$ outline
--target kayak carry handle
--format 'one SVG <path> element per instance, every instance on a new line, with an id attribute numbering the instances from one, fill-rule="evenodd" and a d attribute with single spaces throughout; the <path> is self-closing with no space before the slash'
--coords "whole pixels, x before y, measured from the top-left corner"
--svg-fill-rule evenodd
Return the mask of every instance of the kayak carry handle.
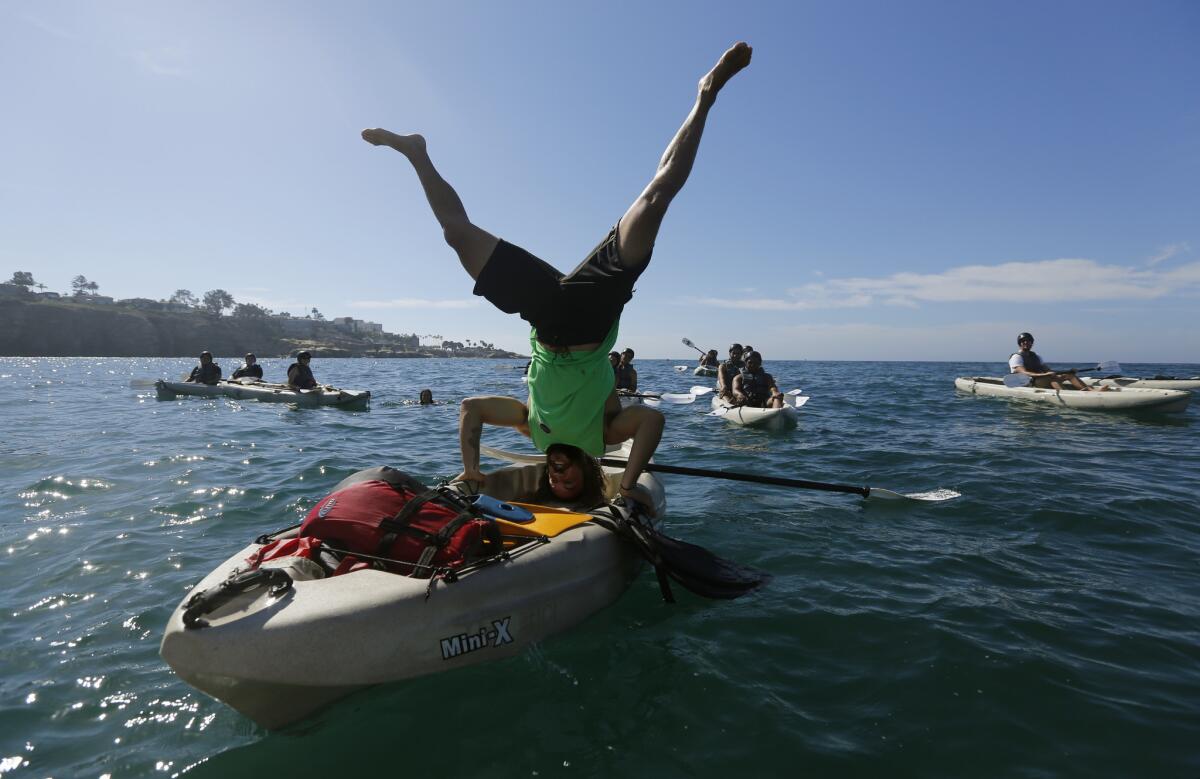
<path id="1" fill-rule="evenodd" d="M 182 619 L 186 629 L 198 629 L 210 625 L 202 616 L 211 613 L 240 594 L 264 586 L 269 586 L 269 596 L 278 597 L 293 587 L 293 580 L 284 570 L 276 568 L 259 568 L 254 570 L 235 572 L 221 584 L 194 595 L 186 602 Z"/>

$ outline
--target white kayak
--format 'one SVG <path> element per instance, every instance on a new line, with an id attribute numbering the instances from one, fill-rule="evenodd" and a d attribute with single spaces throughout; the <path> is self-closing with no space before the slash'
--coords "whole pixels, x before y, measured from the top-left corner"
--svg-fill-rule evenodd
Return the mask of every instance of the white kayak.
<path id="1" fill-rule="evenodd" d="M 718 368 L 706 366 L 697 366 L 693 372 L 697 376 L 705 376 L 716 377 L 718 374 Z"/>
<path id="2" fill-rule="evenodd" d="M 1191 391 L 1200 390 L 1200 376 L 1185 378 L 1169 376 L 1157 376 L 1145 378 L 1121 376 L 1093 377 L 1084 376 L 1080 379 L 1090 385 L 1129 387 L 1134 388 L 1167 389 Z"/>
<path id="3" fill-rule="evenodd" d="M 713 416 L 719 416 L 728 421 L 741 426 L 763 428 L 771 427 L 776 428 L 794 427 L 798 420 L 798 412 L 796 407 L 787 403 L 779 408 L 762 408 L 731 405 L 718 396 L 714 395 L 711 402 Z"/>
<path id="4" fill-rule="evenodd" d="M 954 380 L 957 390 L 974 394 L 1040 402 L 1077 409 L 1104 411 L 1151 411 L 1163 413 L 1183 412 L 1191 399 L 1191 392 L 1175 390 L 1114 387 L 1107 391 L 1089 391 L 1069 389 L 1059 390 L 1028 387 L 1007 387 L 1001 377 L 967 377 Z"/>
<path id="5" fill-rule="evenodd" d="M 159 380 L 155 384 L 158 400 L 173 400 L 179 395 L 210 397 L 220 396 L 256 401 L 293 403 L 302 406 L 333 406 L 353 408 L 363 408 L 369 405 L 370 392 L 365 390 L 344 390 L 332 387 L 309 390 L 296 390 L 287 385 L 244 380 L 234 381 L 221 380 L 217 385 Z"/>
<path id="6" fill-rule="evenodd" d="M 190 594 L 170 616 L 159 653 L 182 679 L 271 729 L 297 721 L 333 700 L 367 686 L 426 675 L 509 656 L 573 626 L 620 598 L 640 569 L 643 560 L 632 545 L 592 520 L 625 509 L 610 503 L 587 513 L 524 504 L 536 517 L 528 524 L 499 522 L 506 555 L 490 557 L 447 578 L 417 578 L 372 568 L 334 576 L 313 561 L 290 556 L 268 564 L 283 568 L 292 582 L 274 597 L 265 585 L 242 593 L 202 615 L 198 626 L 195 604 L 185 623 Z M 486 494 L 505 502 L 529 494 L 545 465 L 513 465 L 488 474 Z M 193 588 L 192 593 L 210 592 L 238 572 L 262 545 L 256 540 L 219 565 Z M 655 476 L 645 472 L 637 481 L 652 494 L 659 518 L 665 512 L 665 492 Z M 618 494 L 621 470 L 604 468 L 609 497 Z M 300 531 L 293 527 L 269 538 L 293 537 Z M 454 484 L 458 492 L 472 494 L 470 485 Z"/>

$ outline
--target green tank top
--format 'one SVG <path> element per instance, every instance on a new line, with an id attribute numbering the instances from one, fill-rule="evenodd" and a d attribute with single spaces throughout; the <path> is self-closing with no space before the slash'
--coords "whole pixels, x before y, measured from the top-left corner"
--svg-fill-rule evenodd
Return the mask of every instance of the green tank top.
<path id="1" fill-rule="evenodd" d="M 593 350 L 561 354 L 548 349 L 538 341 L 536 328 L 532 328 L 530 338 L 532 359 L 528 371 L 528 420 L 532 442 L 539 450 L 543 451 L 556 442 L 575 446 L 598 458 L 604 454 L 603 430 L 605 402 L 614 389 L 614 373 L 607 357 L 616 342 L 619 323 L 617 319 L 600 346 Z"/>

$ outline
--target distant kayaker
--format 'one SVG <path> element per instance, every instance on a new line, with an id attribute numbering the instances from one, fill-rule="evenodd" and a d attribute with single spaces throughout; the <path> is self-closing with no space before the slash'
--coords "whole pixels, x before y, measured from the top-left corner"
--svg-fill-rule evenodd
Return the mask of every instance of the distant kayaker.
<path id="1" fill-rule="evenodd" d="M 634 352 L 631 348 L 627 348 L 621 353 L 619 363 L 614 370 L 615 376 L 615 385 L 617 390 L 632 393 L 637 391 L 637 371 L 633 366 Z"/>
<path id="2" fill-rule="evenodd" d="M 211 352 L 205 350 L 200 355 L 200 364 L 193 369 L 186 382 L 201 383 L 209 385 L 216 385 L 221 379 L 222 375 L 222 371 L 219 365 L 214 362 Z"/>
<path id="3" fill-rule="evenodd" d="M 255 378 L 261 380 L 263 377 L 263 371 L 262 366 L 257 364 L 256 357 L 253 353 L 246 353 L 244 365 L 235 370 L 230 380 L 237 380 L 243 378 Z"/>
<path id="4" fill-rule="evenodd" d="M 465 399 L 460 410 L 460 441 L 466 479 L 485 480 L 479 469 L 479 439 L 483 423 L 513 427 L 528 435 L 542 452 L 555 443 L 568 443 L 598 457 L 606 445 L 633 439 L 620 493 L 653 509 L 652 497 L 636 483 L 661 438 L 663 416 L 642 404 L 622 409 L 615 391 L 613 372 L 605 358 L 616 342 L 620 314 L 633 292 L 634 283 L 647 266 L 665 213 L 691 171 L 708 114 L 724 84 L 750 62 L 752 51 L 746 43 L 738 43 L 725 52 L 713 69 L 700 80 L 694 106 L 664 153 L 653 179 L 585 261 L 565 275 L 534 255 L 472 224 L 457 193 L 440 175 L 427 154 L 425 139 L 418 134 L 403 136 L 381 129 L 363 130 L 362 137 L 370 144 L 388 146 L 403 154 L 413 166 L 446 239 L 475 283 L 474 291 L 507 313 L 516 313 L 532 325 L 528 405 L 512 398 L 492 396 Z"/>
<path id="5" fill-rule="evenodd" d="M 713 349 L 710 350 L 699 358 L 699 366 L 707 368 L 718 368 L 720 363 L 717 350 Z"/>
<path id="6" fill-rule="evenodd" d="M 1017 340 L 1019 351 L 1011 355 L 1009 361 L 1010 373 L 1030 376 L 1030 385 L 1039 388 L 1067 389 L 1071 388 L 1083 391 L 1106 391 L 1108 387 L 1093 388 L 1088 386 L 1072 372 L 1060 372 L 1052 370 L 1032 348 L 1035 339 L 1029 332 L 1023 332 L 1018 335 Z M 1063 387 L 1064 383 L 1070 387 Z"/>
<path id="7" fill-rule="evenodd" d="M 733 380 L 744 367 L 743 356 L 745 352 L 741 344 L 734 343 L 729 348 L 728 352 L 729 358 L 719 366 L 717 378 L 717 389 L 719 397 L 729 401 L 733 401 Z"/>
<path id="8" fill-rule="evenodd" d="M 425 388 L 419 394 L 419 405 L 433 405 L 434 401 L 431 389 Z"/>
<path id="9" fill-rule="evenodd" d="M 297 362 L 293 363 L 287 370 L 287 382 L 290 388 L 308 390 L 317 389 L 318 385 L 310 368 L 311 354 L 307 351 L 302 351 L 296 355 Z"/>
<path id="10" fill-rule="evenodd" d="M 745 366 L 733 379 L 732 390 L 735 405 L 763 408 L 779 408 L 783 406 L 784 397 L 778 388 L 773 377 L 762 369 L 762 357 L 757 351 L 745 352 Z"/>

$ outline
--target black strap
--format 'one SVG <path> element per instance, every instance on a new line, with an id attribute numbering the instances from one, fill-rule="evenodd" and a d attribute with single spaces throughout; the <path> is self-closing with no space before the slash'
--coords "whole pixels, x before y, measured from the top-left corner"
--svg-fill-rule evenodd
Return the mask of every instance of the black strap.
<path id="1" fill-rule="evenodd" d="M 380 523 L 380 527 L 384 532 L 374 554 L 384 555 L 391 547 L 400 532 L 409 532 L 426 538 L 428 534 L 410 527 L 411 521 L 426 504 L 432 501 L 436 501 L 444 496 L 440 489 L 433 489 L 414 496 L 404 505 L 396 515 Z M 402 488 L 391 485 L 403 494 L 405 492 Z"/>
<path id="2" fill-rule="evenodd" d="M 209 623 L 200 617 L 210 613 L 242 593 L 263 586 L 270 586 L 269 594 L 273 597 L 278 597 L 291 588 L 294 580 L 283 570 L 276 568 L 258 568 L 250 571 L 236 571 L 228 578 L 220 584 L 202 592 L 194 594 L 187 602 L 182 617 L 185 628 L 192 629 L 207 627 Z"/>

